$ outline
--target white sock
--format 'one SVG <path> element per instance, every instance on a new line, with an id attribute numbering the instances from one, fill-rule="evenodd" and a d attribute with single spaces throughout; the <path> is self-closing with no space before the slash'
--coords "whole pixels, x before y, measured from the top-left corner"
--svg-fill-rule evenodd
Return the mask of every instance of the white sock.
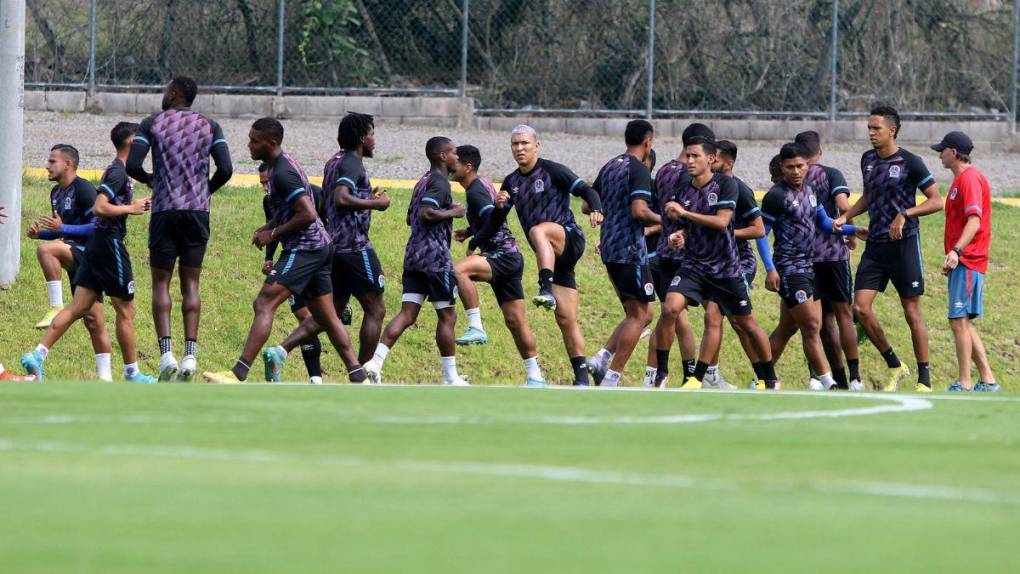
<path id="1" fill-rule="evenodd" d="M 453 381 L 457 379 L 458 375 L 456 367 L 456 356 L 451 356 L 449 357 L 441 357 L 441 361 L 444 378 L 445 381 Z"/>
<path id="2" fill-rule="evenodd" d="M 50 306 L 54 308 L 58 308 L 63 306 L 62 285 L 62 281 L 59 280 L 55 281 L 47 281 L 46 283 L 49 299 Z"/>
<path id="3" fill-rule="evenodd" d="M 391 349 L 383 343 L 379 342 L 375 351 L 373 359 L 381 370 L 383 364 L 387 357 Z"/>
<path id="4" fill-rule="evenodd" d="M 49 349 L 40 343 L 36 346 L 35 350 L 44 361 L 48 355 Z"/>
<path id="5" fill-rule="evenodd" d="M 112 381 L 112 374 L 111 353 L 99 353 L 95 355 L 98 374 L 99 379 L 106 381 Z"/>
<path id="6" fill-rule="evenodd" d="M 544 380 L 541 370 L 538 363 L 537 357 L 538 356 L 524 359 L 524 363 L 527 374 L 527 378 L 535 380 Z M 1 368 L 0 372 L 2 372 Z"/>
<path id="7" fill-rule="evenodd" d="M 468 326 L 479 330 L 484 331 L 483 323 L 482 322 L 480 308 L 475 308 L 471 309 L 467 309 L 466 313 L 468 320 Z"/>
<path id="8" fill-rule="evenodd" d="M 832 378 L 831 371 L 817 376 L 817 380 L 819 380 L 822 384 L 826 390 L 830 389 L 836 385 L 836 381 Z"/>
<path id="9" fill-rule="evenodd" d="M 606 374 L 600 386 L 615 387 L 619 386 L 621 375 L 620 373 L 612 370 L 607 370 Z"/>
<path id="10" fill-rule="evenodd" d="M 606 348 L 602 348 L 596 353 L 595 357 L 604 367 L 612 359 L 612 355 Z"/>
<path id="11" fill-rule="evenodd" d="M 716 375 L 719 368 L 717 364 L 716 365 L 712 365 L 707 368 L 706 374 L 712 376 Z"/>
<path id="12" fill-rule="evenodd" d="M 139 372 L 138 365 L 136 361 L 135 363 L 127 364 L 124 367 L 124 372 L 125 376 L 131 376 Z"/>
<path id="13" fill-rule="evenodd" d="M 655 380 L 657 376 L 657 368 L 655 367 L 646 366 L 644 379 L 644 383 L 648 386 L 654 385 Z"/>

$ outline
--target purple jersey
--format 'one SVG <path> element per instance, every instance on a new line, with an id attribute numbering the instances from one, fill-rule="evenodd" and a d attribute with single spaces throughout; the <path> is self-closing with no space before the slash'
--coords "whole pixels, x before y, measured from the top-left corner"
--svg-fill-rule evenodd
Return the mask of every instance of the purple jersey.
<path id="1" fill-rule="evenodd" d="M 890 242 L 889 227 L 897 215 L 916 205 L 916 191 L 925 189 L 934 184 L 935 180 L 919 157 L 902 148 L 888 158 L 880 158 L 877 151 L 873 149 L 863 154 L 861 162 L 865 193 L 867 197 L 869 218 L 869 230 L 868 241 L 874 243 Z M 918 218 L 907 218 L 903 228 L 903 240 L 918 234 Z"/>
<path id="2" fill-rule="evenodd" d="M 443 210 L 450 209 L 452 202 L 451 185 L 445 174 L 435 171 L 430 171 L 419 180 L 414 189 L 407 215 L 407 223 L 412 228 L 405 250 L 404 269 L 408 271 L 429 272 L 452 271 L 452 261 L 450 251 L 452 220 L 448 219 L 437 222 L 428 222 L 421 218 L 422 211 L 427 208 Z"/>
<path id="3" fill-rule="evenodd" d="M 325 164 L 323 183 L 328 213 L 328 228 L 336 253 L 355 253 L 371 248 L 369 233 L 371 218 L 371 209 L 354 209 L 342 207 L 336 203 L 337 188 L 341 185 L 347 186 L 354 197 L 364 200 L 372 198 L 372 187 L 362 160 L 353 153 L 340 151 Z"/>
<path id="4" fill-rule="evenodd" d="M 647 167 L 633 155 L 623 154 L 612 159 L 602 167 L 592 187 L 600 194 L 604 217 L 601 229 L 600 250 L 603 263 L 647 264 L 647 250 L 644 239 L 644 224 L 632 218 L 631 203 L 637 201 L 652 202 L 651 175 Z"/>
<path id="5" fill-rule="evenodd" d="M 143 120 L 133 140 L 150 147 L 152 151 L 152 213 L 176 210 L 209 212 L 210 206 L 209 166 L 212 147 L 226 144 L 222 130 L 216 122 L 186 108 L 173 108 L 150 116 Z"/>
<path id="6" fill-rule="evenodd" d="M 132 181 L 127 175 L 124 163 L 116 158 L 113 163 L 104 171 L 98 192 L 106 195 L 112 205 L 121 206 L 130 205 L 133 200 L 133 188 Z M 126 234 L 126 225 L 127 215 L 113 217 L 97 217 L 96 228 L 108 231 L 123 239 Z"/>
<path id="7" fill-rule="evenodd" d="M 793 189 L 784 181 L 780 181 L 771 188 L 764 198 L 762 204 L 762 215 L 771 227 L 775 237 L 772 252 L 776 268 L 781 275 L 813 272 L 815 236 L 821 230 L 816 230 L 817 197 L 814 190 L 805 182 L 799 190 Z"/>
<path id="8" fill-rule="evenodd" d="M 719 231 L 685 220 L 680 227 L 687 229 L 687 235 L 682 264 L 685 270 L 710 278 L 735 278 L 740 276 L 739 255 L 733 231 L 732 221 L 726 230 Z M 733 178 L 720 174 L 714 174 L 713 178 L 701 189 L 694 186 L 693 181 L 685 177 L 681 182 L 681 187 L 677 189 L 673 200 L 679 203 L 688 211 L 705 215 L 714 215 L 721 210 L 735 210 L 738 197 L 737 185 Z"/>
<path id="9" fill-rule="evenodd" d="M 532 227 L 545 222 L 553 222 L 565 226 L 572 226 L 583 235 L 583 231 L 575 223 L 574 215 L 570 207 L 570 194 L 579 194 L 584 182 L 565 166 L 545 159 L 539 159 L 532 171 L 527 174 L 521 173 L 519 169 L 508 175 L 502 183 L 501 189 L 507 191 L 510 197 L 509 204 L 514 206 L 526 236 Z"/>
<path id="10" fill-rule="evenodd" d="M 290 220 L 295 214 L 295 203 L 301 201 L 308 202 L 309 207 L 315 212 L 314 200 L 309 183 L 303 169 L 297 161 L 282 152 L 277 158 L 270 163 L 269 176 L 270 209 L 274 225 L 279 226 Z M 315 250 L 329 245 L 330 238 L 317 214 L 315 221 L 306 227 L 283 236 L 280 240 L 284 250 Z"/>
<path id="11" fill-rule="evenodd" d="M 477 177 L 467 190 L 467 218 L 471 235 L 477 235 L 485 226 L 486 221 L 493 214 L 497 193 L 492 183 L 481 177 Z M 519 247 L 513 235 L 504 222 L 492 237 L 477 246 L 484 253 L 511 252 L 519 252 Z"/>
<path id="12" fill-rule="evenodd" d="M 673 200 L 676 193 L 679 180 L 687 171 L 687 165 L 677 160 L 673 160 L 659 168 L 654 183 L 658 207 L 661 213 L 666 203 Z M 670 248 L 668 243 L 669 237 L 672 233 L 681 229 L 681 222 L 671 220 L 663 216 L 656 253 L 659 258 L 678 262 L 683 260 L 685 256 L 684 250 L 674 250 Z"/>
<path id="13" fill-rule="evenodd" d="M 56 185 L 51 189 L 50 197 L 52 212 L 60 217 L 63 224 L 72 225 L 85 225 L 94 219 L 93 210 L 97 193 L 95 188 L 89 181 L 77 176 L 70 186 L 63 189 Z M 64 238 L 65 243 L 74 244 L 79 242 L 73 238 Z"/>
<path id="14" fill-rule="evenodd" d="M 830 218 L 834 219 L 838 218 L 840 214 L 836 204 L 836 197 L 840 194 L 849 196 L 849 189 L 843 174 L 837 169 L 816 164 L 809 166 L 805 182 L 815 190 L 818 204 L 822 206 Z M 844 237 L 840 235 L 827 233 L 818 228 L 815 235 L 815 245 L 814 262 L 825 262 L 848 261 L 850 257 L 850 252 Z"/>

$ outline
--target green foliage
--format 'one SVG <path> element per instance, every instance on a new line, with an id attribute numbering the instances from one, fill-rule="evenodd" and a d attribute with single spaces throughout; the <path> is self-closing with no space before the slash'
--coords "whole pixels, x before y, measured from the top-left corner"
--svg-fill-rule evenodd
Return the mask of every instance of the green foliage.
<path id="1" fill-rule="evenodd" d="M 354 2 L 350 0 L 309 0 L 301 3 L 300 38 L 297 48 L 303 65 L 319 69 L 328 74 L 337 74 L 330 69 L 340 67 L 344 77 L 366 82 L 368 69 L 363 62 L 369 53 L 355 41 L 353 33 L 361 25 Z"/>

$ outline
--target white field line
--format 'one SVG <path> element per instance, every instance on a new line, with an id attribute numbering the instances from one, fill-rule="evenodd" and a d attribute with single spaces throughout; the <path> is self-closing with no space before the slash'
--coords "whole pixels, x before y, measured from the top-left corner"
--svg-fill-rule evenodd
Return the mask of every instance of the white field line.
<path id="1" fill-rule="evenodd" d="M 685 475 L 606 471 L 574 467 L 501 463 L 415 460 L 368 460 L 356 457 L 323 456 L 315 457 L 301 457 L 285 453 L 257 450 L 241 450 L 187 446 L 156 446 L 121 444 L 94 446 L 54 441 L 41 441 L 0 438 L 0 451 L 119 457 L 149 457 L 234 463 L 301 465 L 305 464 L 341 468 L 376 468 L 388 471 L 484 476 L 592 484 L 703 490 L 734 491 L 805 492 L 958 502 L 1020 505 L 1020 496 L 989 489 L 887 482 L 848 482 L 769 484 L 712 479 L 704 480 Z"/>

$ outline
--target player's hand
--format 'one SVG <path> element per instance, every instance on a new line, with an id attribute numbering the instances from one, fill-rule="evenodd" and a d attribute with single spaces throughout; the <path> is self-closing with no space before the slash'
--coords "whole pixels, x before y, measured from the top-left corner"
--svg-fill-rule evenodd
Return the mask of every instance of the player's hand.
<path id="1" fill-rule="evenodd" d="M 889 237 L 893 240 L 900 240 L 903 236 L 903 229 L 906 219 L 902 213 L 899 213 L 892 221 L 889 228 Z"/>
<path id="2" fill-rule="evenodd" d="M 510 198 L 509 193 L 505 190 L 500 190 L 497 195 L 496 202 L 496 206 L 501 209 L 503 209 Z"/>
<path id="3" fill-rule="evenodd" d="M 670 248 L 674 250 L 680 250 L 684 248 L 686 239 L 685 234 L 682 230 L 673 233 L 669 236 L 668 241 Z"/>
<path id="4" fill-rule="evenodd" d="M 261 270 L 263 275 L 269 275 L 273 267 L 273 260 L 265 260 Z"/>
<path id="5" fill-rule="evenodd" d="M 845 216 L 841 216 L 833 220 L 832 229 L 833 227 L 834 232 L 840 232 L 843 225 L 847 224 L 847 220 Z"/>
<path id="6" fill-rule="evenodd" d="M 133 201 L 130 207 L 132 208 L 129 214 L 136 215 L 140 215 L 149 210 L 151 206 L 151 198 L 147 197 L 145 198 L 138 198 Z"/>
<path id="7" fill-rule="evenodd" d="M 381 189 L 378 187 L 373 188 L 373 197 L 376 201 L 376 205 L 375 210 L 384 211 L 390 206 L 390 197 L 389 197 L 386 189 Z"/>
<path id="8" fill-rule="evenodd" d="M 681 219 L 686 211 L 680 203 L 674 201 L 670 201 L 665 205 L 663 210 L 665 214 L 669 219 L 674 220 Z"/>
<path id="9" fill-rule="evenodd" d="M 845 244 L 847 245 L 848 249 L 852 251 L 856 249 L 857 245 L 857 236 L 846 236 L 845 239 Z M 860 231 L 857 232 L 860 233 Z"/>
<path id="10" fill-rule="evenodd" d="M 944 275 L 948 275 L 950 271 L 956 268 L 959 264 L 959 256 L 956 252 L 951 250 L 946 256 L 942 266 L 942 272 Z"/>
<path id="11" fill-rule="evenodd" d="M 253 237 L 252 243 L 260 249 L 264 248 L 266 245 L 272 241 L 272 234 L 273 230 L 268 229 L 256 231 Z"/>
<path id="12" fill-rule="evenodd" d="M 767 273 L 765 281 L 765 285 L 766 289 L 772 292 L 778 292 L 780 285 L 780 276 L 776 270 L 772 270 Z"/>
<path id="13" fill-rule="evenodd" d="M 598 226 L 603 222 L 604 217 L 601 211 L 594 211 L 589 214 L 592 229 Z"/>
<path id="14" fill-rule="evenodd" d="M 55 214 L 51 217 L 44 216 L 40 221 L 41 228 L 48 230 L 54 233 L 59 233 L 62 222 L 59 214 Z"/>
<path id="15" fill-rule="evenodd" d="M 27 236 L 31 239 L 38 239 L 39 226 L 38 222 L 34 222 L 28 227 L 27 232 Z"/>
<path id="16" fill-rule="evenodd" d="M 464 242 L 468 237 L 468 229 L 460 229 L 454 230 L 453 234 L 453 238 L 458 242 Z"/>
<path id="17" fill-rule="evenodd" d="M 855 242 L 851 248 L 852 250 L 856 245 L 856 239 L 859 239 L 863 241 L 867 241 L 869 236 L 870 231 L 868 227 L 857 227 L 856 230 L 855 236 L 851 236 L 850 240 Z"/>
<path id="18" fill-rule="evenodd" d="M 466 206 L 462 204 L 458 203 L 452 203 L 450 209 L 451 214 L 455 218 L 460 218 L 465 216 L 466 212 Z"/>

